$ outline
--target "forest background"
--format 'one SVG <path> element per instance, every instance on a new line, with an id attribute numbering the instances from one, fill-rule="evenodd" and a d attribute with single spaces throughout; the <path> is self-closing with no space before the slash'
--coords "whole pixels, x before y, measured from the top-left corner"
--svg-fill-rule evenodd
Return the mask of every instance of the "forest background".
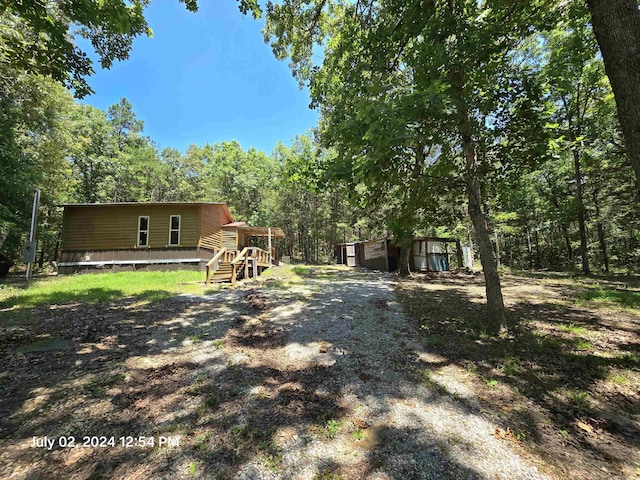
<path id="1" fill-rule="evenodd" d="M 74 100 L 91 91 L 85 79 L 91 72 L 79 56 L 57 66 L 40 61 L 52 52 L 38 52 L 38 38 L 57 38 L 33 14 L 5 1 L 0 3 L 3 60 L 0 64 L 0 232 L 5 239 L 2 252 L 17 261 L 28 233 L 33 189 L 42 189 L 38 239 L 38 263 L 42 267 L 58 257 L 62 204 L 79 202 L 222 201 L 228 204 L 235 220 L 282 227 L 286 235 L 280 253 L 309 262 L 330 261 L 335 243 L 392 235 L 400 239 L 413 235 L 455 236 L 474 246 L 477 241 L 469 211 L 465 155 L 455 114 L 464 98 L 475 149 L 479 209 L 488 223 L 499 264 L 513 268 L 636 273 L 640 264 L 640 243 L 637 181 L 622 137 L 615 102 L 586 5 L 581 2 L 546 3 L 544 10 L 535 1 L 508 16 L 499 8 L 485 9 L 477 2 L 461 2 L 458 10 L 419 9 L 418 4 L 394 10 L 393 2 L 370 2 L 368 14 L 363 3 L 336 3 L 330 13 L 325 13 L 326 2 L 303 2 L 309 11 L 291 12 L 268 6 L 265 39 L 271 41 L 277 57 L 290 57 L 295 77 L 311 87 L 312 101 L 322 115 L 317 129 L 267 153 L 231 141 L 187 147 L 184 153 L 173 148 L 158 149 L 135 114 L 135 107 L 125 99 L 103 111 Z M 132 38 L 146 30 L 141 9 L 124 34 L 115 21 L 100 29 L 104 42 L 89 29 L 85 35 L 98 43 L 103 66 L 126 56 Z M 286 32 L 283 25 L 297 14 L 301 26 L 310 20 L 322 33 L 325 49 L 320 69 L 305 60 L 315 48 Z M 44 13 L 67 27 L 84 21 L 56 8 Z M 432 75 L 439 63 L 461 67 L 449 70 L 449 84 Z M 422 31 L 401 34 L 406 19 L 424 20 Z M 242 2 L 243 12 L 260 12 L 256 3 Z M 500 23 L 516 32 L 508 35 L 495 30 Z M 462 82 L 453 77 L 466 69 L 471 72 Z M 518 14 L 533 19 L 523 26 Z M 398 11 L 397 17 L 385 18 L 386 13 Z M 183 2 L 195 11 L 195 2 Z"/>

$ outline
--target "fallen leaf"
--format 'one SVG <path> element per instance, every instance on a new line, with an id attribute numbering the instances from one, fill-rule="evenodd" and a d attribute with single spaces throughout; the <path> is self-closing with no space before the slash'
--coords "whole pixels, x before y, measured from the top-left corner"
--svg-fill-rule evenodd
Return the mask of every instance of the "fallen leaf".
<path id="1" fill-rule="evenodd" d="M 577 424 L 578 426 L 578 427 L 587 432 L 593 434 L 594 432 L 593 428 L 591 426 L 580 421 L 579 420 Z"/>

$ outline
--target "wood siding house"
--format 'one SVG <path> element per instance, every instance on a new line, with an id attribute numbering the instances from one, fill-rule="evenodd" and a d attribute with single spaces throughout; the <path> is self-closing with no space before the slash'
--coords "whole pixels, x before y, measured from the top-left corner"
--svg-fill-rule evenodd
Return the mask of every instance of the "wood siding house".
<path id="1" fill-rule="evenodd" d="M 89 268 L 136 269 L 140 268 L 161 270 L 187 268 L 201 270 L 213 268 L 209 279 L 231 279 L 232 271 L 253 261 L 254 271 L 257 263 L 270 265 L 272 261 L 271 251 L 261 256 L 262 262 L 257 262 L 258 249 L 250 249 L 251 234 L 245 231 L 261 227 L 248 227 L 243 223 L 234 221 L 225 203 L 195 202 L 170 202 L 150 203 L 77 204 L 64 205 L 59 273 L 70 273 Z M 224 259 L 217 258 L 215 268 L 207 264 L 222 251 L 226 254 Z M 274 228 L 272 238 L 285 237 L 280 229 Z M 245 252 L 243 258 L 236 258 L 241 251 Z M 264 227 L 264 232 L 270 233 L 271 229 Z M 231 263 L 236 259 L 235 268 Z"/>

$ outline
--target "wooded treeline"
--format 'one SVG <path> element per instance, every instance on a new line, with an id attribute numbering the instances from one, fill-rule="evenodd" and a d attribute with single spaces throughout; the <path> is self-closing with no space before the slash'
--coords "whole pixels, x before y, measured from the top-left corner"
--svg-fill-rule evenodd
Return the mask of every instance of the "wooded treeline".
<path id="1" fill-rule="evenodd" d="M 271 156 L 253 148 L 245 149 L 236 141 L 189 146 L 185 152 L 170 148 L 158 149 L 153 140 L 144 135 L 143 123 L 137 119 L 131 104 L 125 98 L 105 111 L 76 102 L 64 88 L 42 77 L 20 79 L 38 94 L 28 98 L 4 97 L 5 114 L 0 121 L 2 158 L 0 205 L 0 228 L 8 235 L 2 251 L 19 260 L 22 243 L 28 234 L 33 188 L 42 190 L 38 231 L 40 265 L 56 259 L 61 227 L 62 203 L 123 202 L 222 201 L 227 203 L 235 220 L 257 225 L 273 225 L 282 227 L 288 236 L 280 246 L 282 254 L 310 261 L 327 261 L 335 242 L 353 238 L 357 216 L 347 202 L 344 188 L 335 188 L 319 192 L 305 176 L 307 161 L 316 154 L 310 137 L 302 136 L 294 140 L 291 147 L 279 144 Z"/>
<path id="2" fill-rule="evenodd" d="M 592 271 L 637 271 L 640 266 L 639 200 L 640 184 L 633 111 L 640 103 L 634 94 L 633 67 L 640 56 L 640 14 L 636 0 L 558 2 L 551 0 L 525 2 L 468 0 L 412 2 L 389 0 L 348 2 L 287 0 L 267 7 L 265 36 L 278 58 L 289 58 L 294 76 L 311 90 L 312 104 L 322 115 L 313 137 L 300 136 L 288 147 L 280 144 L 270 155 L 232 142 L 159 151 L 125 99 L 105 112 L 75 102 L 69 92 L 48 77 L 60 80 L 59 72 L 36 68 L 39 59 L 24 62 L 28 38 L 14 33 L 26 24 L 38 35 L 48 34 L 22 10 L 4 6 L 3 46 L 17 61 L 1 63 L 0 174 L 0 229 L 9 236 L 4 250 L 15 256 L 27 231 L 32 188 L 43 189 L 40 235 L 43 262 L 55 256 L 62 202 L 225 200 L 238 220 L 283 227 L 287 235 L 282 253 L 308 261 L 329 260 L 334 243 L 392 234 L 406 247 L 412 235 L 453 235 L 466 239 L 479 251 L 487 280 L 490 315 L 503 310 L 495 262 L 516 268 Z M 131 38 L 118 32 L 107 44 L 129 49 Z M 130 37 L 140 34 L 146 25 L 137 13 L 131 22 Z M 260 15 L 256 2 L 240 2 L 241 11 Z M 77 96 L 87 92 L 88 84 L 66 81 Z M 89 73 L 62 64 L 57 66 L 82 80 Z M 613 24 L 628 35 L 606 35 Z M 615 60 L 622 50 L 632 57 L 627 63 Z M 118 48 L 105 59 L 126 58 Z M 616 38 L 633 43 L 615 47 Z M 188 8 L 196 10 L 196 1 L 187 1 Z"/>

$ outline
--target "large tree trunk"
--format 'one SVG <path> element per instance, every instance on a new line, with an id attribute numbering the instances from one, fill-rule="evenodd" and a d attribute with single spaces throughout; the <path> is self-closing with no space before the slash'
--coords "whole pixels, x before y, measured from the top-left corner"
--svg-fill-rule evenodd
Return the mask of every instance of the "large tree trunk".
<path id="1" fill-rule="evenodd" d="M 606 71 L 614 93 L 617 107 L 618 116 L 626 143 L 629 160 L 636 174 L 636 187 L 640 196 L 640 13 L 637 0 L 586 0 L 591 14 L 594 32 L 602 53 Z"/>
<path id="2" fill-rule="evenodd" d="M 477 146 L 473 136 L 473 129 L 468 108 L 464 100 L 463 81 L 463 74 L 459 71 L 451 71 L 450 79 L 458 98 L 457 115 L 458 127 L 465 164 L 465 175 L 468 200 L 468 212 L 474 228 L 485 280 L 487 303 L 486 325 L 488 333 L 494 334 L 507 329 L 506 317 L 499 275 L 487 220 L 482 210 L 482 204 L 480 182 L 478 175 L 478 163 Z"/>
<path id="3" fill-rule="evenodd" d="M 468 127 L 468 121 L 460 125 L 460 130 L 466 166 L 468 205 L 468 212 L 474 227 L 485 279 L 487 303 L 487 330 L 491 333 L 497 333 L 502 329 L 506 329 L 506 320 L 504 304 L 494 251 L 486 218 L 481 209 L 481 193 L 479 179 L 477 173 L 477 154 L 474 141 Z"/>
<path id="4" fill-rule="evenodd" d="M 590 274 L 590 270 L 588 256 L 588 250 L 586 228 L 585 209 L 583 200 L 582 185 L 582 178 L 580 166 L 580 160 L 578 152 L 574 148 L 573 152 L 574 168 L 574 172 L 576 184 L 576 198 L 578 209 L 578 215 L 580 239 L 581 245 L 582 267 L 583 273 L 587 275 Z"/>
<path id="5" fill-rule="evenodd" d="M 412 243 L 412 238 L 398 238 L 397 242 L 396 242 L 400 249 L 401 254 L 400 254 L 398 266 L 398 276 L 405 277 L 409 276 L 411 271 L 410 267 L 411 251 Z"/>
<path id="6" fill-rule="evenodd" d="M 480 196 L 480 188 L 478 178 L 474 171 L 470 171 L 467 186 L 467 191 L 469 204 L 468 211 L 474 227 L 486 284 L 487 310 L 487 330 L 491 333 L 497 333 L 502 329 L 506 328 L 506 321 L 501 286 L 489 230 L 486 219 L 481 209 Z M 471 155 L 475 156 L 475 150 L 472 145 L 464 147 L 467 163 Z"/>

